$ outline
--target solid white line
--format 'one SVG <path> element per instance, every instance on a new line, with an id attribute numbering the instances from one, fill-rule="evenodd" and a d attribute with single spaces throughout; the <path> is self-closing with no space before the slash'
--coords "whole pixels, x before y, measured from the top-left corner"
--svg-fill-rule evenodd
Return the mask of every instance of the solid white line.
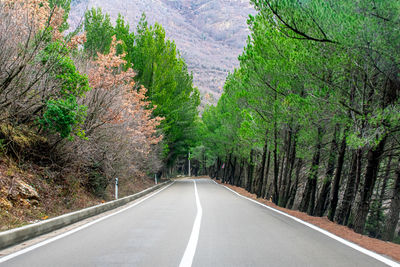
<path id="1" fill-rule="evenodd" d="M 190 267 L 192 264 L 196 249 L 197 246 L 200 229 L 202 213 L 202 209 L 199 197 L 195 180 L 193 180 L 194 184 L 195 196 L 196 199 L 197 213 L 193 226 L 192 232 L 184 254 L 181 260 L 179 267 Z"/>
<path id="2" fill-rule="evenodd" d="M 314 225 L 304 221 L 296 217 L 290 215 L 281 211 L 268 206 L 250 198 L 246 197 L 227 187 L 223 185 L 222 186 L 239 196 L 248 200 L 264 207 L 285 216 L 290 218 L 319 232 L 323 234 L 356 250 L 388 265 L 394 267 L 399 267 L 400 265 L 396 262 L 386 258 L 381 255 L 366 249 L 331 233 Z M 213 180 L 211 179 L 216 184 L 220 185 Z"/>
<path id="3" fill-rule="evenodd" d="M 138 205 L 139 204 L 166 189 L 173 184 L 174 184 L 175 180 L 174 182 L 150 195 L 138 201 L 131 205 L 116 212 L 100 218 L 96 220 L 76 228 L 72 230 L 39 243 L 6 256 L 0 258 L 0 263 L 2 263 L 33 250 L 37 248 L 41 247 L 57 240 L 70 235 L 81 230 L 101 221 L 118 214 Z"/>

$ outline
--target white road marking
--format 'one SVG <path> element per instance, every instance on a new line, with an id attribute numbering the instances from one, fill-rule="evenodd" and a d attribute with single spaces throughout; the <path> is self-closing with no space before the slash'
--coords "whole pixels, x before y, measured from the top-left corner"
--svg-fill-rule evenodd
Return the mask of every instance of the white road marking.
<path id="1" fill-rule="evenodd" d="M 250 201 L 262 206 L 273 211 L 290 218 L 317 231 L 323 234 L 356 250 L 388 265 L 394 267 L 400 267 L 400 264 L 374 252 L 373 252 L 353 243 L 331 233 L 314 225 L 304 221 L 296 217 L 290 215 L 281 211 L 268 206 L 250 198 L 246 197 L 227 187 L 223 185 L 221 185 L 225 188 L 239 196 Z M 220 184 L 211 179 L 215 184 L 220 185 Z"/>
<path id="2" fill-rule="evenodd" d="M 196 203 L 197 209 L 197 213 L 193 226 L 192 232 L 184 254 L 181 260 L 179 267 L 191 267 L 196 250 L 197 245 L 199 236 L 201 222 L 202 214 L 202 209 L 199 197 L 195 180 L 193 180 L 194 184 Z"/>
<path id="3" fill-rule="evenodd" d="M 44 241 L 29 247 L 16 252 L 6 256 L 0 258 L 0 263 L 2 263 L 33 250 L 37 248 L 41 247 L 57 240 L 70 235 L 81 230 L 101 221 L 125 211 L 131 208 L 136 206 L 146 200 L 150 198 L 171 186 L 171 185 L 175 183 L 176 182 L 172 182 L 172 183 L 165 187 L 146 197 L 136 202 L 131 205 L 116 212 L 103 217 L 76 228 L 72 230 Z"/>

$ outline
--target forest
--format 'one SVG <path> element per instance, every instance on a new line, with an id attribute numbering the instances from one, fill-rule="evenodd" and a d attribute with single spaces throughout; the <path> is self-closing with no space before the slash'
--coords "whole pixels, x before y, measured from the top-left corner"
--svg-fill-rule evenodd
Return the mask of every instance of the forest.
<path id="1" fill-rule="evenodd" d="M 386 240 L 399 242 L 398 225 L 400 209 L 400 102 L 400 79 L 399 74 L 400 52 L 400 3 L 396 1 L 321 1 L 251 0 L 258 13 L 247 20 L 251 33 L 243 52 L 239 57 L 240 67 L 227 77 L 223 93 L 217 105 L 208 107 L 202 115 L 201 141 L 193 150 L 193 159 L 198 170 L 226 183 L 242 187 L 259 197 L 269 199 L 279 206 L 299 210 L 313 216 L 327 216 L 330 220 L 352 228 L 355 232 Z"/>

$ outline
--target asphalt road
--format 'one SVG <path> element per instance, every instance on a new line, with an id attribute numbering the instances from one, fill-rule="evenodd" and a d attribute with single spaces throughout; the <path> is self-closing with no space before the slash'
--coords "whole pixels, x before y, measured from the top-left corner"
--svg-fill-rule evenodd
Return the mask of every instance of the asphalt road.
<path id="1" fill-rule="evenodd" d="M 11 255 L 10 259 L 0 264 L 0 266 L 182 266 L 345 266 L 387 266 L 381 261 L 362 253 L 300 223 L 241 197 L 208 179 L 180 180 L 155 195 L 132 207 L 73 233 L 46 244 L 38 244 L 35 249 L 16 255 Z"/>

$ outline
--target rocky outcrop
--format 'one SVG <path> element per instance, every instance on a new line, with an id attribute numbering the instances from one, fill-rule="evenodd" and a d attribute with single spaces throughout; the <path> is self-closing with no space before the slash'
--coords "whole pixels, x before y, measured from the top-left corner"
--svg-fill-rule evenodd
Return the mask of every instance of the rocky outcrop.
<path id="1" fill-rule="evenodd" d="M 39 203 L 40 197 L 36 189 L 19 178 L 14 177 L 9 179 L 9 183 L 8 187 L 4 186 L 0 191 L 0 208 L 5 210 L 9 210 L 18 205 L 27 206 L 37 206 Z M 2 184 L 4 185 L 4 179 Z"/>

